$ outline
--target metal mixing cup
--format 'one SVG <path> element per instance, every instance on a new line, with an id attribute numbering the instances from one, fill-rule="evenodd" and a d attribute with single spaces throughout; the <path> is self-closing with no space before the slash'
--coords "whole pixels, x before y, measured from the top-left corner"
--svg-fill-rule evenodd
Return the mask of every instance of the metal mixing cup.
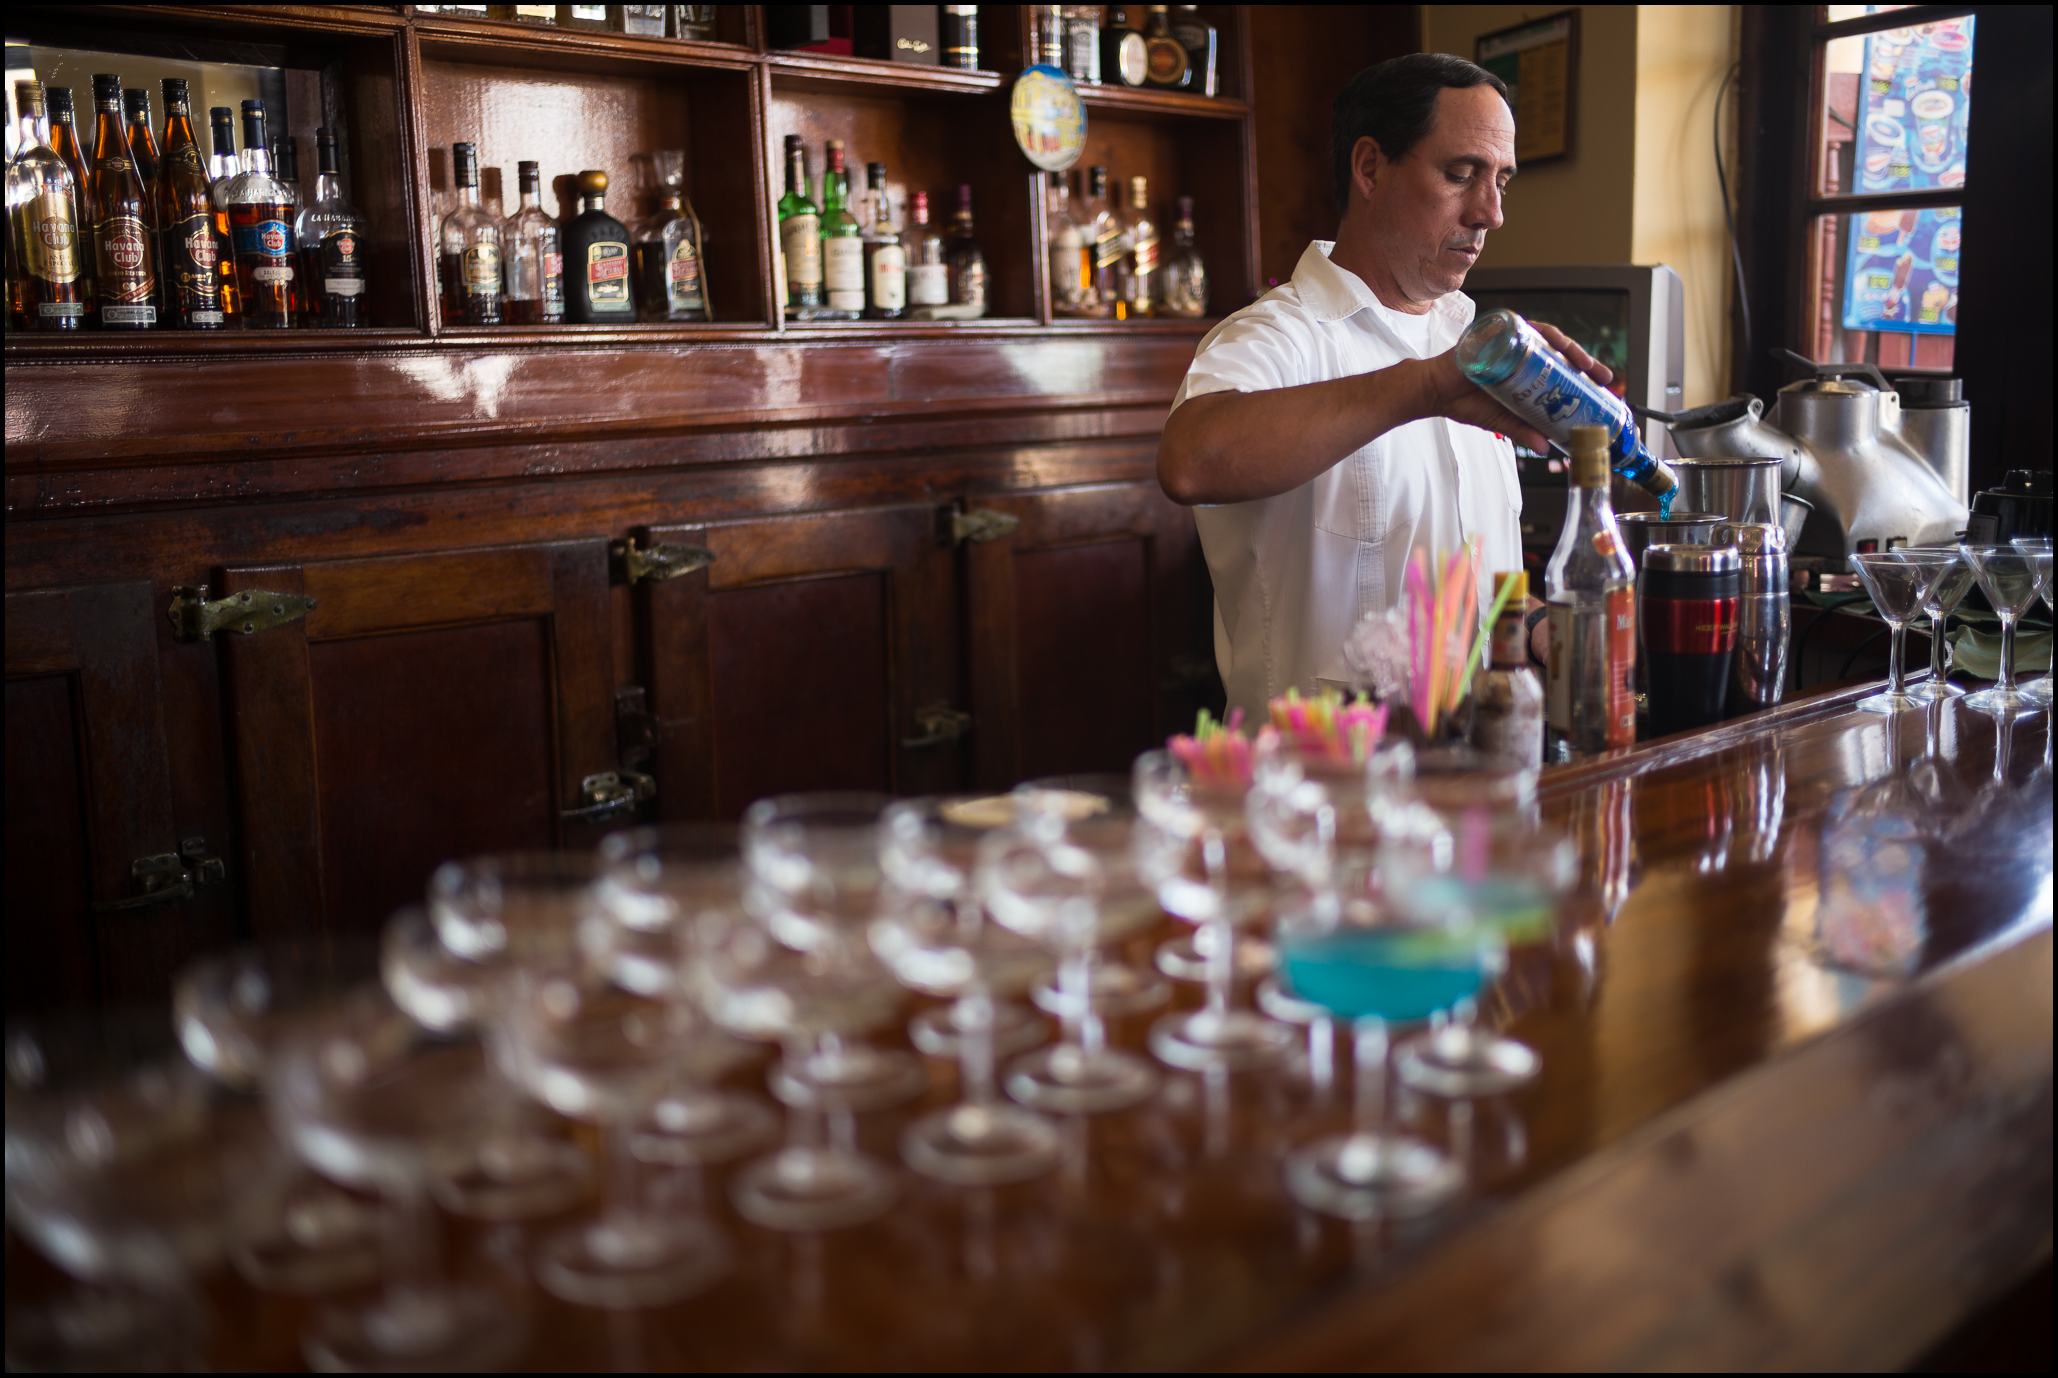
<path id="1" fill-rule="evenodd" d="M 1733 544 L 1738 548 L 1742 562 L 1738 636 L 1725 715 L 1734 716 L 1781 702 L 1786 684 L 1791 626 L 1787 546 L 1781 526 L 1772 523 L 1740 522 L 1718 525 L 1711 540 L 1716 544 Z"/>
<path id="2" fill-rule="evenodd" d="M 1781 522 L 1781 459 L 1725 457 L 1721 458 L 1683 458 L 1671 462 L 1678 481 L 1677 505 L 1698 512 L 1717 513 L 1731 522 L 1776 523 Z"/>
<path id="3" fill-rule="evenodd" d="M 1641 570 L 1645 550 L 1653 544 L 1677 544 L 1696 545 L 1709 544 L 1716 528 L 1728 519 L 1720 513 L 1704 510 L 1686 510 L 1683 503 L 1669 518 L 1661 518 L 1657 512 L 1617 512 L 1616 521 L 1634 568 Z"/>

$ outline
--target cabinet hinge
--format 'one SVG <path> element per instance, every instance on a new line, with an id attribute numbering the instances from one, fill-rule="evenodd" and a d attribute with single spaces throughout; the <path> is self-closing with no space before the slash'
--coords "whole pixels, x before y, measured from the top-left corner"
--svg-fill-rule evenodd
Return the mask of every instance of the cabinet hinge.
<path id="1" fill-rule="evenodd" d="M 646 581 L 661 582 L 708 568 L 717 558 L 712 551 L 699 546 L 655 544 L 647 548 L 640 547 L 633 537 L 612 543 L 610 549 L 616 581 L 630 585 Z"/>
<path id="2" fill-rule="evenodd" d="M 972 509 L 962 511 L 952 510 L 949 514 L 948 536 L 951 543 L 959 545 L 969 542 L 985 542 L 1009 536 L 1020 527 L 1020 518 L 1011 514 L 987 509 Z"/>
<path id="3" fill-rule="evenodd" d="M 316 600 L 306 596 L 261 590 L 248 590 L 209 600 L 207 584 L 192 586 L 174 586 L 168 612 L 177 639 L 185 642 L 207 640 L 218 632 L 249 635 L 301 619 L 316 607 Z"/>

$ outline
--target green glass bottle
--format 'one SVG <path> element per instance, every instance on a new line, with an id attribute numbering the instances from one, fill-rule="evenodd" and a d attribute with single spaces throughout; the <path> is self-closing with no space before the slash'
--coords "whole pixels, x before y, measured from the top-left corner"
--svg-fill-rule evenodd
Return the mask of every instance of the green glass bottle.
<path id="1" fill-rule="evenodd" d="M 827 145 L 827 165 L 823 188 L 822 249 L 826 319 L 858 319 L 865 308 L 863 229 L 849 209 L 850 182 L 843 142 L 831 139 Z"/>
<path id="2" fill-rule="evenodd" d="M 786 190 L 778 205 L 778 212 L 787 296 L 786 313 L 796 319 L 812 319 L 820 310 L 823 299 L 821 216 L 816 203 L 809 197 L 806 153 L 799 135 L 786 137 Z"/>

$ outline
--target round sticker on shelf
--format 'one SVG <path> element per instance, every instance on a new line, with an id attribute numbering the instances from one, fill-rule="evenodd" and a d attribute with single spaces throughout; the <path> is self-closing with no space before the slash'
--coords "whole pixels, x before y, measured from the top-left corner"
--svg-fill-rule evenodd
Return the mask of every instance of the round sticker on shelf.
<path id="1" fill-rule="evenodd" d="M 1025 69 L 1014 84 L 1011 100 L 1011 120 L 1016 143 L 1034 165 L 1049 172 L 1067 169 L 1077 162 L 1083 153 L 1086 128 L 1086 112 L 1071 77 L 1057 67 L 1039 64 Z"/>

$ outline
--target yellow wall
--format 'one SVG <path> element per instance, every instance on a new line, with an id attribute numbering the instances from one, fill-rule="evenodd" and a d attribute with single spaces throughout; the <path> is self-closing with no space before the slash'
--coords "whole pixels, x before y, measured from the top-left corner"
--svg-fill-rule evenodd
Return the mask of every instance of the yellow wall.
<path id="1" fill-rule="evenodd" d="M 1709 133 L 1715 94 L 1736 52 L 1735 6 L 1580 6 L 1573 156 L 1523 169 L 1508 194 L 1505 226 L 1490 236 L 1480 262 L 1487 266 L 1545 266 L 1608 263 L 1666 263 L 1681 275 L 1687 305 L 1685 403 L 1692 406 L 1728 396 L 1730 276 L 1727 240 Z M 1478 36 L 1557 12 L 1562 6 L 1430 5 L 1421 7 L 1423 49 L 1473 57 Z M 1725 158 L 1735 185 L 1733 97 L 1725 103 Z"/>

